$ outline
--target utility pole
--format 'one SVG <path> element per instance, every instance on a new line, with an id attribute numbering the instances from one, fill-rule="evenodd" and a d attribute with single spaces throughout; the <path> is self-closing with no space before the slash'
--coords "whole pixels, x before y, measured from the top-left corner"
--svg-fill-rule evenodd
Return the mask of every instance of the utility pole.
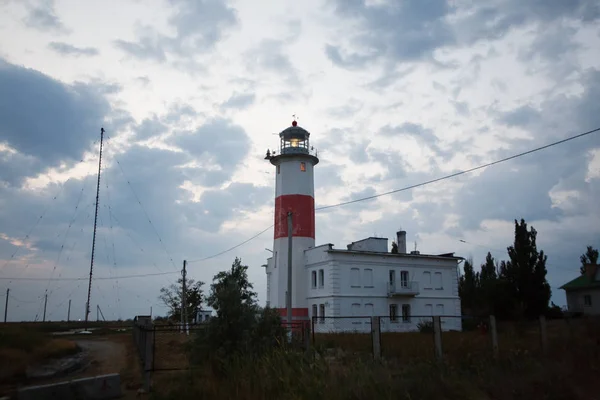
<path id="1" fill-rule="evenodd" d="M 185 260 L 183 261 L 182 280 L 182 290 L 181 303 L 182 301 L 181 310 L 181 320 L 182 328 L 187 335 L 187 323 L 186 290 L 186 269 L 187 261 Z"/>
<path id="2" fill-rule="evenodd" d="M 292 223 L 293 221 L 292 216 L 292 212 L 288 212 L 287 218 L 288 232 L 288 248 L 287 283 L 287 321 L 291 331 L 292 315 L 292 241 L 293 227 Z"/>
<path id="3" fill-rule="evenodd" d="M 8 303 L 10 290 L 11 289 L 7 288 L 6 295 L 5 305 L 4 318 L 4 323 L 7 323 L 7 317 Z"/>
<path id="4" fill-rule="evenodd" d="M 92 282 L 93 268 L 95 248 L 96 236 L 98 213 L 99 198 L 100 184 L 102 156 L 103 138 L 105 129 L 101 128 L 101 136 L 99 154 L 98 172 L 97 181 L 97 189 L 95 207 L 95 214 L 93 232 L 91 256 L 88 290 L 85 317 L 84 330 L 86 330 L 87 326 L 90 309 L 91 292 Z"/>
<path id="5" fill-rule="evenodd" d="M 45 322 L 46 314 L 47 298 L 47 294 L 45 294 L 44 310 L 43 313 L 43 321 L 41 322 Z"/>
<path id="6" fill-rule="evenodd" d="M 99 305 L 97 305 L 96 312 L 96 321 L 99 321 Z"/>
<path id="7" fill-rule="evenodd" d="M 71 299 L 69 299 L 68 308 L 67 322 L 70 322 L 70 315 L 71 303 Z"/>

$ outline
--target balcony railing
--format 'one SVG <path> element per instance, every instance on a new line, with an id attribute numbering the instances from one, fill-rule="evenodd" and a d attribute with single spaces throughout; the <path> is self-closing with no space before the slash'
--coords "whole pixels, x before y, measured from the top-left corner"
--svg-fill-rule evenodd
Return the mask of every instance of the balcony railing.
<path id="1" fill-rule="evenodd" d="M 418 282 L 414 281 L 403 281 L 399 282 L 388 282 L 388 296 L 415 296 L 419 294 L 419 287 Z"/>
<path id="2" fill-rule="evenodd" d="M 285 147 L 279 147 L 279 153 L 277 154 L 308 154 L 313 156 L 318 157 L 318 153 L 317 149 L 304 147 L 300 146 L 296 147 L 291 146 L 287 146 Z"/>

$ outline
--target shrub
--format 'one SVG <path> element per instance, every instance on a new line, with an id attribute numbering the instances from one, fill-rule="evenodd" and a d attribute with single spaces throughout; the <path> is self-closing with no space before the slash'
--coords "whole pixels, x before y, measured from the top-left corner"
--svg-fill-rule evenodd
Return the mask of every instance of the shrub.
<path id="1" fill-rule="evenodd" d="M 417 325 L 419 332 L 424 333 L 433 333 L 434 329 L 433 328 L 433 321 L 429 320 L 421 320 Z"/>

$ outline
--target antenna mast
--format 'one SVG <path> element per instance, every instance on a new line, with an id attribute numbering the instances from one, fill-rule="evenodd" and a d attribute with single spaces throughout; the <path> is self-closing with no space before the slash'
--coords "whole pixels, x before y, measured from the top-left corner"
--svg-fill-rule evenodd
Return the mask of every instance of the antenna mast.
<path id="1" fill-rule="evenodd" d="M 101 128 L 101 135 L 99 155 L 99 160 L 97 182 L 97 189 L 95 207 L 95 215 L 93 231 L 93 235 L 91 257 L 89 277 L 88 293 L 86 307 L 84 330 L 86 330 L 90 311 L 91 289 L 92 284 L 93 268 L 95 248 L 97 225 L 99 197 L 101 170 L 102 155 L 103 141 L 104 130 L 105 129 Z"/>

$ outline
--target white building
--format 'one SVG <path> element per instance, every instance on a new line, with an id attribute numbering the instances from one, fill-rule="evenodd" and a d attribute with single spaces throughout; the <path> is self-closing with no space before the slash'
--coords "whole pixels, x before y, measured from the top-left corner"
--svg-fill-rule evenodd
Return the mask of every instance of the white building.
<path id="1" fill-rule="evenodd" d="M 406 231 L 397 232 L 398 254 L 388 251 L 388 238 L 369 238 L 348 244 L 347 249 L 335 249 L 331 243 L 315 247 L 315 228 L 313 168 L 319 161 L 308 145 L 309 133 L 296 125 L 294 120 L 293 126 L 280 133 L 281 143 L 279 154 L 267 153 L 267 158 L 277 169 L 276 181 L 275 226 L 273 256 L 267 260 L 266 268 L 267 282 L 267 305 L 279 309 L 282 317 L 286 317 L 287 293 L 288 240 L 287 220 L 288 212 L 292 212 L 292 314 L 294 320 L 306 320 L 317 316 L 318 331 L 370 331 L 370 316 L 381 316 L 381 331 L 405 331 L 417 329 L 417 324 L 427 316 L 448 316 L 442 319 L 442 329 L 447 330 L 461 330 L 461 308 L 458 293 L 458 263 L 463 259 L 452 254 L 429 255 L 406 251 Z"/>

